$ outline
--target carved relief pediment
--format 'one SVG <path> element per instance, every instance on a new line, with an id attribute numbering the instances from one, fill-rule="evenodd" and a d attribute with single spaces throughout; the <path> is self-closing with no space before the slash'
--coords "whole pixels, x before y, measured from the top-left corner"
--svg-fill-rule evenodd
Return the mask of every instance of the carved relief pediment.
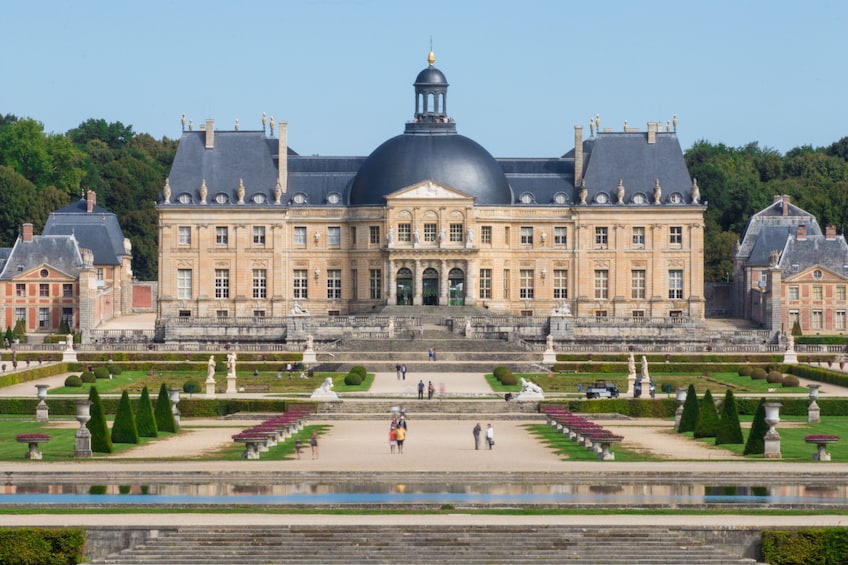
<path id="1" fill-rule="evenodd" d="M 387 196 L 387 199 L 426 199 L 430 200 L 435 199 L 466 199 L 472 197 L 460 191 L 448 186 L 439 184 L 432 181 L 425 181 L 397 191 Z"/>

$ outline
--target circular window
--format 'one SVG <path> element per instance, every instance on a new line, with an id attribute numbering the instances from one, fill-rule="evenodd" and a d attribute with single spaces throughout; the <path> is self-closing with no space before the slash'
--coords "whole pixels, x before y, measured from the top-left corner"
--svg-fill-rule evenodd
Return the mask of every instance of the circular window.
<path id="1" fill-rule="evenodd" d="M 554 197 L 554 202 L 557 204 L 565 204 L 567 201 L 567 196 L 563 193 L 557 193 Z"/>
<path id="2" fill-rule="evenodd" d="M 301 193 L 296 193 L 293 197 L 292 201 L 296 204 L 303 204 L 306 202 L 306 198 L 305 194 Z"/>
<path id="3" fill-rule="evenodd" d="M 339 193 L 333 193 L 329 194 L 327 199 L 329 204 L 337 204 L 341 201 L 341 197 Z"/>
<path id="4" fill-rule="evenodd" d="M 682 197 L 680 193 L 674 193 L 670 195 L 669 199 L 670 203 L 674 204 L 678 204 L 682 202 Z"/>
<path id="5" fill-rule="evenodd" d="M 229 199 L 227 195 L 224 193 L 218 193 L 215 198 L 215 202 L 219 204 L 224 204 L 228 203 Z"/>
<path id="6" fill-rule="evenodd" d="M 632 196 L 632 202 L 635 204 L 644 204 L 646 201 L 646 196 L 642 193 L 637 193 Z"/>
<path id="7" fill-rule="evenodd" d="M 534 198 L 532 194 L 527 192 L 524 193 L 520 195 L 520 202 L 524 204 L 531 204 L 534 202 Z"/>
<path id="8" fill-rule="evenodd" d="M 263 194 L 259 193 L 259 194 L 254 195 L 253 199 L 254 203 L 261 204 L 265 203 L 266 201 L 266 196 Z"/>
<path id="9" fill-rule="evenodd" d="M 822 271 L 817 269 L 813 273 L 813 278 L 817 280 L 820 280 L 822 277 Z"/>
<path id="10" fill-rule="evenodd" d="M 608 195 L 605 193 L 598 193 L 595 198 L 595 202 L 600 204 L 604 204 L 608 202 Z"/>
<path id="11" fill-rule="evenodd" d="M 45 278 L 49 277 L 49 273 L 47 269 L 41 269 L 39 275 L 40 273 L 40 277 Z"/>
<path id="12" fill-rule="evenodd" d="M 191 203 L 191 197 L 188 193 L 183 193 L 179 195 L 178 200 L 181 204 L 187 204 Z"/>

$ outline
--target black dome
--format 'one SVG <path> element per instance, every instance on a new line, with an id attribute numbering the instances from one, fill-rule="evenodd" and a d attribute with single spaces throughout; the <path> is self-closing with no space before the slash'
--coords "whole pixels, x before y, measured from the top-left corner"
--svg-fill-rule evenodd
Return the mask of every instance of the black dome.
<path id="1" fill-rule="evenodd" d="M 424 134 L 408 132 L 390 139 L 378 147 L 362 164 L 351 187 L 349 204 L 353 206 L 385 205 L 385 196 L 403 188 L 429 180 L 452 187 L 476 198 L 475 205 L 510 205 L 513 201 L 511 190 L 501 167 L 488 151 L 471 139 L 454 133 L 433 132 Z"/>
<path id="2" fill-rule="evenodd" d="M 441 84 L 448 85 L 445 75 L 437 68 L 431 66 L 421 71 L 417 77 L 414 84 L 417 85 L 428 85 Z"/>

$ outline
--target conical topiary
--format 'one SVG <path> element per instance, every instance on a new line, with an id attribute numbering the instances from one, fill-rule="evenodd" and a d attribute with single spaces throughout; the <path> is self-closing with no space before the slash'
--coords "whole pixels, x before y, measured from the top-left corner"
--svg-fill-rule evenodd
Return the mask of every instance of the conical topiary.
<path id="1" fill-rule="evenodd" d="M 757 454 L 764 454 L 764 437 L 770 428 L 765 421 L 765 398 L 761 398 L 754 415 L 752 423 L 744 450 L 742 455 Z"/>
<path id="2" fill-rule="evenodd" d="M 147 386 L 145 386 L 142 391 L 141 395 L 139 399 L 135 418 L 139 437 L 158 437 L 158 430 L 152 404 Z"/>
<path id="3" fill-rule="evenodd" d="M 139 441 L 139 436 L 128 393 L 124 390 L 121 397 L 113 424 L 111 438 L 113 443 L 124 443 L 137 444 Z"/>
<path id="4" fill-rule="evenodd" d="M 104 408 L 96 387 L 91 385 L 89 395 L 89 401 L 91 401 L 90 412 L 90 419 L 86 425 L 91 434 L 91 447 L 93 452 L 104 453 L 112 453 L 113 448 Z"/>
<path id="5" fill-rule="evenodd" d="M 744 443 L 735 400 L 732 390 L 728 389 L 722 407 L 721 416 L 715 442 L 716 445 L 727 444 L 740 444 Z"/>
<path id="6" fill-rule="evenodd" d="M 709 388 L 705 394 L 699 408 L 699 416 L 694 431 L 694 437 L 699 438 L 716 436 L 719 420 L 714 401 Z"/>
<path id="7" fill-rule="evenodd" d="M 175 433 L 177 429 L 166 385 L 162 383 L 157 400 L 155 408 L 155 417 L 158 430 L 162 432 L 168 432 Z"/>
<path id="8" fill-rule="evenodd" d="M 683 411 L 678 430 L 679 433 L 694 431 L 699 415 L 699 404 L 694 385 L 690 384 L 688 389 Z"/>

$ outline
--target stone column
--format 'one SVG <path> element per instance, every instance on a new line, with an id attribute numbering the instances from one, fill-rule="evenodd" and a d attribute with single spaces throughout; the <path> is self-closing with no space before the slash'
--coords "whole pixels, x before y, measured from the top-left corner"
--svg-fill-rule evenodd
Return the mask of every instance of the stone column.
<path id="1" fill-rule="evenodd" d="M 396 277 L 396 267 L 395 262 L 390 260 L 388 263 L 388 278 L 387 276 L 389 286 L 388 291 L 388 305 L 392 305 L 396 304 L 397 300 L 396 292 L 397 290 Z"/>
<path id="2" fill-rule="evenodd" d="M 477 268 L 477 264 L 475 260 L 468 260 L 466 266 L 465 289 L 465 304 L 471 306 L 475 305 L 475 292 Z"/>
<path id="3" fill-rule="evenodd" d="M 420 260 L 416 259 L 414 265 L 414 284 L 413 305 L 420 306 L 423 304 L 423 296 L 422 292 L 423 282 L 422 272 Z"/>
<path id="4" fill-rule="evenodd" d="M 450 297 L 448 277 L 448 267 L 445 260 L 440 260 L 439 285 L 439 305 L 441 306 L 450 305 Z"/>

